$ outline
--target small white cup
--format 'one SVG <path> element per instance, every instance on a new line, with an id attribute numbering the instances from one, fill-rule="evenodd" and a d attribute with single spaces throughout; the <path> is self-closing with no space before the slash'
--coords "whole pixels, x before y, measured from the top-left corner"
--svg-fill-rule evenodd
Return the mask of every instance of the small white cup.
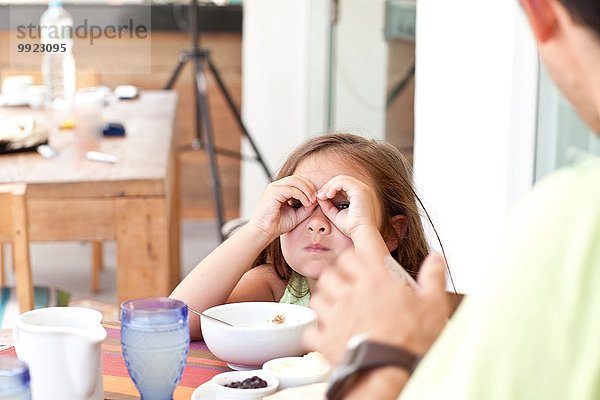
<path id="1" fill-rule="evenodd" d="M 221 373 L 210 379 L 214 386 L 217 400 L 259 400 L 266 396 L 275 392 L 279 386 L 279 382 L 277 378 L 262 370 L 252 370 L 248 371 L 233 371 Z M 251 389 L 231 388 L 224 385 L 237 381 L 242 381 L 253 376 L 257 376 L 267 382 L 267 387 L 261 388 Z"/>
<path id="2" fill-rule="evenodd" d="M 282 389 L 327 381 L 331 374 L 331 368 L 322 355 L 316 355 L 319 353 L 310 353 L 302 357 L 286 357 L 274 359 L 266 362 L 263 366 L 263 370 L 278 378 L 280 384 L 278 389 Z"/>
<path id="3" fill-rule="evenodd" d="M 2 95 L 7 103 L 11 104 L 26 103 L 26 97 L 25 95 L 27 90 L 33 83 L 33 77 L 28 75 L 15 75 L 4 78 L 1 88 Z"/>
<path id="4" fill-rule="evenodd" d="M 101 324 L 102 314 L 93 309 L 77 307 L 47 307 L 29 311 L 20 315 L 13 330 L 15 348 L 18 358 L 28 364 L 31 377 L 31 387 L 32 397 L 37 400 L 103 400 L 103 384 L 101 350 L 101 344 L 108 334 Z"/>
<path id="5" fill-rule="evenodd" d="M 45 86 L 39 85 L 32 85 L 26 90 L 25 95 L 25 99 L 29 106 L 34 109 L 39 109 L 44 105 L 45 99 L 46 90 Z"/>

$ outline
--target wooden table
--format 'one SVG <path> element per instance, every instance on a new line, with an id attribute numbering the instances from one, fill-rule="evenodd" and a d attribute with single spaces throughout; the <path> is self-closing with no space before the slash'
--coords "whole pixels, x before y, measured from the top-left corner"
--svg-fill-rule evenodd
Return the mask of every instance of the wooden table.
<path id="1" fill-rule="evenodd" d="M 123 123 L 128 131 L 125 138 L 103 138 L 98 150 L 118 157 L 117 163 L 109 164 L 87 161 L 85 152 L 74 144 L 72 130 L 51 133 L 50 144 L 61 153 L 57 157 L 47 160 L 35 152 L 6 155 L 0 155 L 0 184 L 22 182 L 28 185 L 28 205 L 31 241 L 92 241 L 115 240 L 117 249 L 117 293 L 119 302 L 132 298 L 168 295 L 180 279 L 177 165 L 173 132 L 176 114 L 177 94 L 170 91 L 144 91 L 138 100 L 118 102 L 104 109 L 104 120 Z M 49 117 L 42 112 L 34 112 L 27 108 L 2 108 L 0 115 L 32 115 L 39 119 L 48 121 Z"/>

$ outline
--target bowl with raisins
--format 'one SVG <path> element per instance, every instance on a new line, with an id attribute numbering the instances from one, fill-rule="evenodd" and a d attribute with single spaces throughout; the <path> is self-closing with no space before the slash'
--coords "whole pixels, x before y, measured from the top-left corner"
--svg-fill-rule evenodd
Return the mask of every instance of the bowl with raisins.
<path id="1" fill-rule="evenodd" d="M 275 392 L 279 385 L 278 379 L 272 375 L 262 370 L 253 370 L 249 371 L 234 371 L 221 373 L 213 377 L 211 381 L 214 386 L 217 400 L 248 400 L 261 399 L 266 396 Z"/>

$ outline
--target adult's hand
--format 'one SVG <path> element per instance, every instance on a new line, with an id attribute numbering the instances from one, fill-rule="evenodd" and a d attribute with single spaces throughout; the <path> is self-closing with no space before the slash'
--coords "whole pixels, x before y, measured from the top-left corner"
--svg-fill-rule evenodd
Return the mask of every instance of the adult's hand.
<path id="1" fill-rule="evenodd" d="M 322 353 L 336 366 L 346 349 L 346 344 L 349 338 L 356 334 L 365 333 L 373 340 L 397 346 L 421 355 L 427 351 L 436 339 L 446 324 L 449 314 L 449 309 L 445 293 L 445 265 L 443 260 L 437 253 L 427 257 L 418 276 L 419 289 L 415 289 L 403 281 L 394 280 L 381 261 L 372 260 L 360 260 L 354 254 L 346 253 L 339 258 L 336 267 L 325 271 L 319 279 L 316 293 L 311 295 L 311 307 L 318 313 L 318 325 L 316 329 L 307 331 L 303 339 L 307 347 Z"/>

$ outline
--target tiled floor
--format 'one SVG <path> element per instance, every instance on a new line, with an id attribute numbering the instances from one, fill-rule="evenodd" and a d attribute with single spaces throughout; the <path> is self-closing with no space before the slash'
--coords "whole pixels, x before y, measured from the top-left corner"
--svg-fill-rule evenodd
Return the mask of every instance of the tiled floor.
<path id="1" fill-rule="evenodd" d="M 31 247 L 32 269 L 34 284 L 39 285 L 55 286 L 72 293 L 72 300 L 85 299 L 92 299 L 116 305 L 116 267 L 115 242 L 106 242 L 104 246 L 104 254 L 105 268 L 101 274 L 101 291 L 93 294 L 90 288 L 91 280 L 91 248 L 89 243 L 52 243 L 33 243 Z M 204 257 L 217 246 L 218 242 L 214 221 L 183 221 L 181 225 L 181 257 L 182 277 L 186 274 Z M 6 255 L 6 271 L 12 271 L 10 257 Z M 13 279 L 12 273 L 7 273 L 7 280 L 10 285 Z"/>

